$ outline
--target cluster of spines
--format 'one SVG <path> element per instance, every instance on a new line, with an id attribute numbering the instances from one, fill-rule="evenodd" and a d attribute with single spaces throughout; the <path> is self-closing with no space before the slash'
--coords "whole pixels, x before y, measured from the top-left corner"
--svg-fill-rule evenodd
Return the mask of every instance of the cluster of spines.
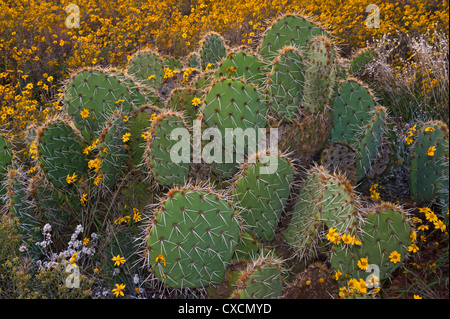
<path id="1" fill-rule="evenodd" d="M 205 287 L 223 281 L 225 272 L 237 245 L 240 232 L 239 214 L 227 196 L 207 186 L 185 185 L 170 189 L 153 212 L 145 241 L 146 258 L 151 267 L 153 273 L 163 282 L 172 288 L 199 287 Z"/>

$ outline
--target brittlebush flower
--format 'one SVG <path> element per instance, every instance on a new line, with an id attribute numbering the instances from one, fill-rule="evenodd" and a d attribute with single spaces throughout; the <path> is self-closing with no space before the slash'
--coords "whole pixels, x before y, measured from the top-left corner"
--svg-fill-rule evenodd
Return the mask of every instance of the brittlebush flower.
<path id="1" fill-rule="evenodd" d="M 123 142 L 125 143 L 129 141 L 130 139 L 131 133 L 127 132 L 128 133 L 125 133 L 122 137 Z"/>
<path id="2" fill-rule="evenodd" d="M 142 216 L 140 214 L 138 209 L 137 208 L 133 208 L 133 221 L 137 222 L 141 220 L 142 218 Z"/>
<path id="3" fill-rule="evenodd" d="M 87 201 L 87 195 L 88 194 L 84 193 L 83 194 L 80 199 L 80 200 L 83 205 L 84 206 Z"/>
<path id="4" fill-rule="evenodd" d="M 161 254 L 160 254 L 155 258 L 155 262 L 162 261 L 164 266 L 166 266 L 166 261 L 165 257 Z"/>
<path id="5" fill-rule="evenodd" d="M 120 256 L 121 255 L 119 255 L 112 257 L 112 261 L 115 261 L 114 266 L 119 266 L 125 263 L 126 262 L 125 258 Z"/>
<path id="6" fill-rule="evenodd" d="M 442 231 L 440 232 L 445 232 L 446 230 L 446 225 L 440 220 L 436 220 L 438 221 L 434 222 L 434 225 L 436 229 L 440 229 Z"/>
<path id="7" fill-rule="evenodd" d="M 88 118 L 90 114 L 90 111 L 88 109 L 84 108 L 80 113 L 81 117 L 84 119 Z"/>
<path id="8" fill-rule="evenodd" d="M 327 239 L 337 245 L 340 243 L 341 238 L 338 233 L 337 233 L 335 228 L 330 228 L 328 233 L 327 235 Z"/>
<path id="9" fill-rule="evenodd" d="M 66 178 L 66 182 L 69 184 L 76 182 L 77 178 L 78 177 L 76 173 L 75 174 L 75 171 L 71 177 L 69 173 Z"/>
<path id="10" fill-rule="evenodd" d="M 201 104 L 201 102 L 200 98 L 195 97 L 194 99 L 193 97 L 192 104 L 193 106 L 197 106 Z"/>
<path id="11" fill-rule="evenodd" d="M 331 277 L 337 281 L 338 279 L 339 281 L 339 279 L 342 274 L 343 273 L 339 270 Z"/>
<path id="12" fill-rule="evenodd" d="M 415 253 L 419 250 L 419 248 L 416 244 L 412 244 L 408 247 L 408 251 Z"/>
<path id="13" fill-rule="evenodd" d="M 396 251 L 394 251 L 390 253 L 389 258 L 390 262 L 395 263 L 393 264 L 400 262 L 401 258 L 401 255 Z"/>
<path id="14" fill-rule="evenodd" d="M 431 148 L 430 146 L 427 152 L 427 155 L 430 156 L 434 156 L 435 154 L 434 152 L 436 151 L 436 147 L 435 146 L 431 146 Z"/>
<path id="15" fill-rule="evenodd" d="M 124 295 L 123 289 L 125 289 L 125 284 L 120 284 L 120 285 L 116 283 L 116 288 L 112 289 L 113 294 L 117 297 L 121 296 L 125 296 Z"/>
<path id="16" fill-rule="evenodd" d="M 368 259 L 366 258 L 360 258 L 362 259 L 358 260 L 357 265 L 360 269 L 365 270 L 366 270 L 369 264 Z"/>

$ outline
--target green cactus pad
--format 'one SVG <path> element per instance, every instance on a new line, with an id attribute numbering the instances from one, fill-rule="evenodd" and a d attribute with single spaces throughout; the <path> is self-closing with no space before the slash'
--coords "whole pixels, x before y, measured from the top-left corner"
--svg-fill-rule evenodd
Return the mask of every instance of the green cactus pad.
<path id="1" fill-rule="evenodd" d="M 202 103 L 201 99 L 202 95 L 200 91 L 193 88 L 189 86 L 185 87 L 175 88 L 171 93 L 169 98 L 167 102 L 167 107 L 175 111 L 182 112 L 188 125 L 191 126 L 193 125 L 193 120 L 197 118 L 199 111 L 199 109 Z M 197 106 L 197 99 L 200 100 Z"/>
<path id="2" fill-rule="evenodd" d="M 132 93 L 124 79 L 113 72 L 111 73 L 106 70 L 91 68 L 87 68 L 73 74 L 65 86 L 63 100 L 68 114 L 71 115 L 77 127 L 90 144 L 94 138 L 95 133 L 102 129 L 104 124 L 112 114 L 114 110 L 121 110 L 128 113 L 132 108 L 132 96 L 136 97 L 137 92 Z"/>
<path id="3" fill-rule="evenodd" d="M 314 23 L 301 16 L 292 14 L 287 14 L 276 20 L 271 26 L 267 28 L 263 36 L 263 38 L 259 46 L 259 54 L 263 56 L 267 60 L 273 60 L 278 55 L 278 51 L 285 46 L 293 46 L 304 49 L 311 38 L 320 35 L 326 35 L 326 32 Z"/>
<path id="4" fill-rule="evenodd" d="M 359 50 L 352 56 L 351 63 L 349 69 L 349 73 L 351 74 L 355 74 L 360 71 L 363 70 L 366 65 L 370 62 L 377 58 L 377 54 L 373 47 L 368 47 Z"/>
<path id="5" fill-rule="evenodd" d="M 217 128 L 222 138 L 220 147 L 224 150 L 225 142 L 227 137 L 225 133 L 227 129 L 233 130 L 240 129 L 244 131 L 248 128 L 254 128 L 257 135 L 259 128 L 263 129 L 266 125 L 267 106 L 264 95 L 254 85 L 241 80 L 236 80 L 224 78 L 214 83 L 205 96 L 201 117 L 207 128 Z M 212 163 L 213 169 L 224 177 L 229 177 L 236 173 L 237 170 L 236 165 L 238 164 L 235 157 L 231 159 L 232 163 L 228 163 L 222 150 L 222 163 Z M 241 141 L 233 136 L 234 155 L 237 155 L 239 148 L 245 153 L 249 144 L 248 138 Z"/>
<path id="6" fill-rule="evenodd" d="M 425 122 L 418 131 L 413 151 L 413 157 L 411 161 L 410 180 L 410 185 L 411 197 L 417 201 L 431 201 L 437 197 L 445 170 L 447 164 L 447 171 L 448 169 L 449 148 L 448 139 L 449 134 L 447 126 L 443 122 L 437 121 Z"/>
<path id="7" fill-rule="evenodd" d="M 8 215 L 16 218 L 18 222 L 17 226 L 22 236 L 22 240 L 33 258 L 38 258 L 40 255 L 40 249 L 35 243 L 43 239 L 40 228 L 40 223 L 35 214 L 33 202 L 29 197 L 27 193 L 28 185 L 28 179 L 25 172 L 20 168 L 14 167 L 10 165 L 7 172 L 7 177 L 3 183 L 7 191 L 5 205 L 9 212 Z"/>
<path id="8" fill-rule="evenodd" d="M 87 161 L 83 151 L 83 141 L 79 132 L 75 129 L 74 124 L 61 118 L 55 118 L 49 120 L 38 129 L 36 144 L 38 152 L 38 159 L 41 167 L 47 179 L 56 187 L 69 187 L 70 185 L 66 179 L 69 176 L 77 176 L 77 180 L 87 173 Z"/>
<path id="9" fill-rule="evenodd" d="M 12 158 L 13 157 L 11 145 L 7 138 L 0 135 L 0 176 L 4 176 L 6 172 L 8 165 L 11 164 Z"/>
<path id="10" fill-rule="evenodd" d="M 268 254 L 265 256 L 261 256 L 248 264 L 247 268 L 241 271 L 240 275 L 236 282 L 236 290 L 232 293 L 231 298 L 242 299 L 272 299 L 281 298 L 283 290 L 284 278 L 284 274 L 283 263 L 277 258 Z"/>
<path id="11" fill-rule="evenodd" d="M 215 76 L 216 79 L 224 77 L 233 78 L 240 78 L 244 80 L 255 84 L 259 86 L 263 85 L 265 74 L 265 65 L 260 57 L 255 53 L 248 49 L 242 48 L 238 48 L 228 53 L 226 58 L 219 63 Z"/>
<path id="12" fill-rule="evenodd" d="M 277 116 L 284 121 L 288 122 L 295 118 L 298 113 L 299 108 L 303 99 L 304 81 L 304 77 L 305 69 L 302 54 L 298 49 L 288 46 L 280 50 L 278 56 L 273 60 L 270 74 L 267 81 L 268 87 L 268 93 L 270 97 L 270 107 Z"/>
<path id="13" fill-rule="evenodd" d="M 356 161 L 356 180 L 359 181 L 368 174 L 376 159 L 383 142 L 386 131 L 387 112 L 385 108 L 380 106 L 375 109 L 372 117 L 363 129 L 363 135 L 361 136 Z"/>
<path id="14" fill-rule="evenodd" d="M 193 68 L 201 70 L 202 66 L 202 63 L 200 55 L 198 52 L 192 52 L 187 56 L 186 61 L 187 68 L 188 67 Z"/>
<path id="15" fill-rule="evenodd" d="M 164 111 L 153 120 L 148 131 L 148 136 L 146 148 L 144 155 L 149 171 L 157 183 L 168 186 L 180 185 L 186 183 L 189 172 L 190 157 L 182 160 L 178 163 L 172 159 L 171 153 L 175 145 L 183 141 L 171 140 L 171 134 L 174 129 L 182 129 L 187 132 L 187 127 L 183 116 L 179 113 L 171 111 Z M 191 152 L 190 133 L 188 142 L 185 146 L 189 148 L 189 157 Z"/>
<path id="16" fill-rule="evenodd" d="M 293 178 L 293 169 L 289 160 L 279 154 L 267 154 L 267 159 L 261 158 L 261 154 L 257 153 L 249 159 L 249 163 L 241 164 L 241 172 L 236 176 L 236 180 L 233 185 L 232 195 L 243 209 L 242 216 L 244 220 L 244 225 L 249 228 L 248 231 L 264 241 L 271 241 L 274 237 L 276 228 L 290 193 L 290 188 Z M 269 156 L 277 156 L 277 167 L 271 172 L 265 172 L 264 169 L 268 168 L 269 161 Z"/>
<path id="17" fill-rule="evenodd" d="M 154 211 L 154 215 L 146 241 L 147 245 L 147 258 L 156 277 L 168 286 L 176 288 L 195 287 L 205 287 L 222 282 L 228 265 L 232 257 L 239 238 L 240 229 L 238 216 L 231 203 L 227 198 L 211 189 L 205 187 L 187 186 L 170 190 Z"/>
<path id="18" fill-rule="evenodd" d="M 357 136 L 357 132 L 368 123 L 373 114 L 375 103 L 374 97 L 370 90 L 357 80 L 352 78 L 350 78 L 345 81 L 341 81 L 338 85 L 337 93 L 332 106 L 333 114 L 333 128 L 331 138 L 331 142 L 342 141 L 354 145 L 358 143 Z"/>
<path id="19" fill-rule="evenodd" d="M 210 64 L 209 68 L 213 68 L 213 69 L 217 68 L 218 64 L 222 59 L 226 57 L 228 49 L 225 43 L 225 39 L 219 34 L 215 32 L 210 32 L 205 34 L 200 41 L 201 45 L 199 53 L 201 57 L 202 67 L 205 70 Z"/>
<path id="20" fill-rule="evenodd" d="M 341 232 L 354 233 L 360 217 L 359 203 L 353 189 L 348 181 L 344 177 L 337 174 L 331 174 L 324 168 L 319 166 L 313 168 L 308 171 L 308 175 L 297 199 L 290 222 L 288 226 L 283 233 L 283 237 L 297 256 L 308 260 L 316 256 L 318 252 L 321 231 L 323 227 L 334 228 Z"/>
<path id="21" fill-rule="evenodd" d="M 128 74 L 143 84 L 152 88 L 157 91 L 159 90 L 164 79 L 164 61 L 162 57 L 157 53 L 154 50 L 147 49 L 138 51 L 133 54 L 128 62 L 127 71 Z"/>
<path id="22" fill-rule="evenodd" d="M 116 112 L 107 122 L 101 134 L 105 138 L 100 141 L 101 148 L 99 154 L 99 158 L 101 162 L 101 169 L 99 172 L 102 176 L 102 185 L 109 189 L 113 188 L 117 181 L 123 174 L 127 166 L 128 158 L 128 146 L 124 139 L 125 134 L 129 133 L 126 122 L 124 120 L 124 114 L 120 112 Z M 132 136 L 129 137 L 131 140 Z"/>
<path id="23" fill-rule="evenodd" d="M 145 149 L 146 140 L 144 134 L 151 125 L 151 119 L 154 118 L 162 112 L 164 111 L 158 107 L 148 104 L 146 104 L 137 109 L 130 113 L 128 126 L 131 134 L 130 139 L 129 146 L 129 150 L 133 164 L 138 166 L 143 160 L 143 156 Z"/>
<path id="24" fill-rule="evenodd" d="M 317 36 L 310 39 L 304 55 L 304 63 L 305 67 L 304 81 L 303 100 L 302 107 L 304 108 L 313 114 L 319 114 L 330 108 L 330 105 L 332 101 L 336 84 L 335 50 L 329 38 L 325 36 Z"/>
<path id="25" fill-rule="evenodd" d="M 12 151 L 11 145 L 7 138 L 1 135 L 0 136 L 0 181 L 5 180 L 8 166 L 11 164 L 13 156 Z M 1 199 L 5 192 L 4 186 L 0 182 L 0 202 L 1 204 Z"/>
<path id="26" fill-rule="evenodd" d="M 376 275 L 380 281 L 384 280 L 398 268 L 400 267 L 405 258 L 408 253 L 408 247 L 411 243 L 411 228 L 406 213 L 400 208 L 388 203 L 381 203 L 373 208 L 361 224 L 361 230 L 356 236 L 360 241 L 362 245 L 352 245 L 340 243 L 339 245 L 333 245 L 330 257 L 331 264 L 334 269 L 341 272 L 344 278 L 346 274 L 355 279 L 365 279 L 370 276 L 370 272 L 367 272 L 358 266 L 358 261 L 365 257 L 370 265 L 371 264 L 380 272 Z M 399 260 L 397 261 L 389 257 L 393 252 L 397 252 L 400 256 Z"/>

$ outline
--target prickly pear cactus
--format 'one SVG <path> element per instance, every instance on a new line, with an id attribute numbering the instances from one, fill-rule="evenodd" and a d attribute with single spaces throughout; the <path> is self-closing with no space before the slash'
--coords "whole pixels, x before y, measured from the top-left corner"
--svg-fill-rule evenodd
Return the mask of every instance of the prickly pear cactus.
<path id="1" fill-rule="evenodd" d="M 161 201 L 154 211 L 146 240 L 147 259 L 152 271 L 158 279 L 168 286 L 176 288 L 195 287 L 205 287 L 222 282 L 227 268 L 239 239 L 240 228 L 239 223 L 239 215 L 235 210 L 232 204 L 226 197 L 207 187 L 187 186 L 171 189 Z"/>
<path id="2" fill-rule="evenodd" d="M 212 162 L 212 166 L 213 170 L 225 178 L 230 177 L 237 172 L 238 161 L 234 156 L 244 156 L 244 153 L 250 143 L 256 142 L 256 137 L 245 139 L 239 139 L 235 137 L 235 131 L 240 129 L 244 132 L 248 128 L 255 129 L 257 135 L 259 129 L 265 129 L 266 123 L 267 105 L 265 101 L 265 97 L 256 86 L 241 80 L 236 80 L 223 78 L 215 82 L 206 95 L 204 101 L 204 106 L 201 110 L 201 117 L 207 128 L 219 129 L 220 136 L 213 135 L 214 140 L 204 147 L 203 151 L 205 156 L 208 145 L 213 143 L 218 146 L 213 148 L 215 154 L 207 153 L 211 155 L 206 162 Z M 222 149 L 228 139 L 236 140 L 233 144 L 232 154 L 227 154 Z M 253 151 L 247 153 L 253 153 L 257 150 L 253 148 Z M 233 158 L 227 158 L 227 155 L 231 155 Z"/>
<path id="3" fill-rule="evenodd" d="M 265 256 L 263 255 L 249 263 L 246 269 L 241 272 L 236 282 L 236 290 L 232 293 L 231 298 L 240 299 L 270 299 L 281 298 L 283 292 L 284 274 L 283 264 L 281 260 L 274 256 L 272 251 L 272 254 L 269 253 Z"/>
<path id="4" fill-rule="evenodd" d="M 202 37 L 201 41 L 200 39 L 201 44 L 200 51 L 199 51 L 202 63 L 202 69 L 213 68 L 217 68 L 218 64 L 222 59 L 226 57 L 228 49 L 225 43 L 225 39 L 219 34 L 215 32 L 209 32 Z"/>
<path id="5" fill-rule="evenodd" d="M 363 134 L 360 139 L 359 147 L 356 162 L 356 179 L 359 181 L 368 174 L 376 159 L 382 146 L 387 127 L 386 123 L 387 119 L 387 112 L 385 108 L 380 106 L 375 109 L 372 117 L 364 129 Z"/>
<path id="6" fill-rule="evenodd" d="M 131 133 L 129 144 L 129 151 L 132 161 L 134 165 L 139 165 L 143 160 L 143 155 L 145 151 L 146 137 L 145 133 L 151 125 L 151 121 L 164 110 L 150 104 L 146 104 L 135 110 L 130 113 L 129 118 L 129 124 L 128 124 L 130 135 Z"/>
<path id="7" fill-rule="evenodd" d="M 326 35 L 325 31 L 313 22 L 299 15 L 293 14 L 285 14 L 273 22 L 271 26 L 268 27 L 263 35 L 263 38 L 259 46 L 259 54 L 263 56 L 267 60 L 273 60 L 277 55 L 279 50 L 286 46 L 294 46 L 303 50 L 308 42 L 311 38 L 320 35 Z"/>
<path id="8" fill-rule="evenodd" d="M 371 278 L 377 281 L 382 281 L 388 278 L 402 263 L 408 253 L 408 247 L 411 243 L 411 234 L 412 230 L 407 216 L 403 209 L 388 203 L 381 203 L 370 209 L 361 224 L 361 230 L 355 235 L 361 244 L 346 244 L 342 242 L 337 245 L 333 244 L 330 256 L 330 261 L 333 268 L 341 273 L 343 278 L 347 275 L 356 279 L 372 277 L 371 272 L 378 278 Z M 342 236 L 343 232 L 337 232 Z"/>
<path id="9" fill-rule="evenodd" d="M 245 47 L 239 47 L 231 51 L 227 54 L 226 58 L 219 62 L 214 78 L 218 79 L 223 77 L 234 78 L 240 78 L 244 80 L 260 86 L 263 84 L 266 75 L 265 69 L 265 65 L 258 54 Z"/>
<path id="10" fill-rule="evenodd" d="M 292 158 L 303 160 L 310 160 L 325 146 L 330 136 L 332 128 L 332 115 L 331 111 L 327 111 L 322 114 L 311 114 L 305 110 L 301 110 L 300 115 L 297 119 L 293 119 L 293 122 L 289 123 L 278 123 L 278 134 L 279 138 L 278 145 L 283 152 L 293 152 Z"/>
<path id="11" fill-rule="evenodd" d="M 334 228 L 342 232 L 355 233 L 360 217 L 360 205 L 358 201 L 357 196 L 350 184 L 344 177 L 337 174 L 330 174 L 324 167 L 318 166 L 309 170 L 305 183 L 302 188 L 298 197 L 288 226 L 284 231 L 283 236 L 284 240 L 288 243 L 296 255 L 301 258 L 310 259 L 317 255 L 319 244 L 321 240 L 320 235 L 324 227 L 330 228 Z"/>
<path id="12" fill-rule="evenodd" d="M 114 110 L 120 110 L 124 112 L 129 112 L 132 108 L 132 92 L 125 80 L 116 73 L 97 68 L 85 68 L 72 75 L 67 82 L 64 88 L 63 100 L 67 112 L 73 119 L 75 124 L 89 144 L 94 140 L 96 133 L 102 129 L 104 124 L 112 114 Z"/>
<path id="13" fill-rule="evenodd" d="M 193 68 L 201 70 L 202 66 L 202 63 L 200 55 L 198 52 L 191 52 L 186 58 L 186 63 L 187 67 Z"/>
<path id="14" fill-rule="evenodd" d="M 175 88 L 171 93 L 167 103 L 167 107 L 175 111 L 182 112 L 186 120 L 188 125 L 193 126 L 193 120 L 197 118 L 201 104 L 202 103 L 200 98 L 202 97 L 201 91 L 195 89 L 189 86 L 184 87 Z"/>
<path id="15" fill-rule="evenodd" d="M 35 258 L 39 257 L 40 253 L 39 247 L 35 243 L 43 239 L 40 230 L 40 224 L 33 209 L 34 206 L 30 198 L 27 193 L 28 185 L 28 179 L 25 172 L 20 168 L 11 166 L 8 168 L 7 177 L 3 183 L 7 191 L 5 198 L 5 205 L 0 211 L 8 216 L 16 218 L 17 223 L 16 225 L 22 235 L 22 239 L 25 246 L 32 257 Z"/>
<path id="16" fill-rule="evenodd" d="M 189 168 L 191 149 L 190 133 L 187 128 L 183 116 L 179 113 L 172 111 L 164 111 L 153 119 L 150 127 L 147 132 L 147 142 L 144 154 L 145 161 L 150 173 L 157 183 L 168 186 L 180 185 L 186 183 L 189 172 Z M 176 129 L 180 130 L 181 138 L 178 142 L 179 135 L 174 136 L 172 141 L 171 135 Z"/>
<path id="17" fill-rule="evenodd" d="M 117 181 L 123 174 L 127 166 L 128 158 L 128 142 L 131 137 L 131 133 L 128 131 L 125 114 L 121 112 L 116 112 L 107 122 L 101 134 L 100 147 L 98 158 L 101 163 L 101 168 L 97 173 L 102 175 L 101 184 L 108 189 L 112 189 L 115 185 Z"/>
<path id="18" fill-rule="evenodd" d="M 336 83 L 335 50 L 329 38 L 325 36 L 317 36 L 309 40 L 304 56 L 304 62 L 305 68 L 304 81 L 303 100 L 302 107 L 313 114 L 320 114 L 330 109 L 330 107 L 334 94 Z"/>
<path id="19" fill-rule="evenodd" d="M 241 164 L 241 172 L 239 172 L 232 187 L 232 194 L 236 201 L 243 209 L 242 216 L 244 220 L 244 225 L 249 228 L 249 232 L 255 235 L 262 240 L 269 241 L 274 238 L 276 228 L 290 193 L 290 188 L 293 178 L 293 168 L 288 158 L 276 153 L 270 154 L 269 152 L 266 154 L 258 153 L 249 158 L 249 163 Z M 269 165 L 275 158 L 277 163 L 272 163 L 272 169 Z"/>
<path id="20" fill-rule="evenodd" d="M 443 123 L 439 121 L 425 122 L 418 131 L 413 152 L 413 157 L 411 161 L 410 180 L 410 185 L 411 197 L 417 201 L 431 201 L 438 196 L 438 193 L 446 165 L 448 166 L 449 150 L 448 137 L 449 135 L 447 126 Z"/>
<path id="21" fill-rule="evenodd" d="M 48 180 L 57 188 L 65 188 L 70 186 L 74 182 L 87 173 L 87 160 L 83 152 L 84 145 L 83 140 L 78 130 L 74 127 L 73 123 L 60 117 L 57 117 L 49 120 L 40 127 L 37 132 L 36 143 L 38 154 L 37 159 L 43 172 Z"/>
<path id="22" fill-rule="evenodd" d="M 299 108 L 303 99 L 304 80 L 305 68 L 301 51 L 292 46 L 282 47 L 277 56 L 271 63 L 271 71 L 267 80 L 268 92 L 270 99 L 271 110 L 282 120 L 288 122 L 295 118 L 299 111 Z"/>
<path id="23" fill-rule="evenodd" d="M 349 68 L 349 73 L 353 75 L 363 70 L 366 65 L 377 57 L 377 54 L 373 47 L 367 47 L 362 49 L 361 49 L 354 53 L 351 60 Z"/>
<path id="24" fill-rule="evenodd" d="M 375 105 L 375 100 L 373 95 L 369 89 L 356 79 L 352 78 L 349 78 L 345 81 L 341 81 L 338 85 L 337 92 L 332 106 L 333 118 L 333 126 L 331 138 L 330 137 L 331 142 L 339 141 L 343 141 L 355 146 L 358 142 L 356 133 L 359 131 L 359 128 L 364 126 L 368 123 L 372 116 Z"/>
<path id="25" fill-rule="evenodd" d="M 146 49 L 144 50 L 139 50 L 133 54 L 128 62 L 127 72 L 130 76 L 143 84 L 152 88 L 157 91 L 159 90 L 163 82 L 164 78 L 164 60 L 158 53 L 153 50 Z"/>

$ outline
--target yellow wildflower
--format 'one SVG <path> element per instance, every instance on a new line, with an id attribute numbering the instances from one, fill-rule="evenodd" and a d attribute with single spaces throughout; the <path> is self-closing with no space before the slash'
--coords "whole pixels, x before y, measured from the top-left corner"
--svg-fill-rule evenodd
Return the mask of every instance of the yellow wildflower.
<path id="1" fill-rule="evenodd" d="M 125 143 L 129 141 L 130 139 L 131 133 L 127 132 L 128 133 L 125 133 L 122 137 L 123 142 Z"/>
<path id="2" fill-rule="evenodd" d="M 339 270 L 331 277 L 337 281 L 339 279 L 342 274 L 343 273 Z"/>
<path id="3" fill-rule="evenodd" d="M 84 119 L 88 118 L 90 114 L 90 111 L 88 109 L 84 108 L 80 113 L 81 117 Z"/>
<path id="4" fill-rule="evenodd" d="M 119 266 L 125 263 L 126 262 L 125 258 L 120 256 L 120 254 L 118 255 L 113 257 L 111 260 L 115 262 L 114 265 L 115 266 Z"/>
<path id="5" fill-rule="evenodd" d="M 440 232 L 445 232 L 446 230 L 446 225 L 440 220 L 436 220 L 438 221 L 434 222 L 434 225 L 436 229 L 440 229 L 442 231 Z"/>
<path id="6" fill-rule="evenodd" d="M 116 283 L 116 288 L 112 289 L 113 294 L 117 297 L 122 296 L 124 296 L 124 292 L 123 291 L 125 288 L 126 287 L 125 284 L 120 284 L 120 285 Z"/>
<path id="7" fill-rule="evenodd" d="M 100 174 L 94 179 L 94 183 L 97 187 L 98 186 L 100 182 L 103 178 L 103 176 L 104 175 Z"/>
<path id="8" fill-rule="evenodd" d="M 137 222 L 141 220 L 142 218 L 142 216 L 140 214 L 138 209 L 137 208 L 133 208 L 133 221 Z"/>
<path id="9" fill-rule="evenodd" d="M 193 106 L 197 106 L 201 104 L 202 103 L 200 99 L 200 98 L 195 97 L 194 99 L 193 97 L 192 104 Z"/>
<path id="10" fill-rule="evenodd" d="M 400 262 L 401 258 L 401 255 L 396 251 L 394 251 L 390 253 L 389 258 L 390 262 L 394 263 L 394 264 L 398 262 Z"/>
<path id="11" fill-rule="evenodd" d="M 353 244 L 354 242 L 354 236 L 352 236 L 348 234 L 344 234 L 343 233 L 342 238 L 343 243 L 348 244 Z"/>
<path id="12" fill-rule="evenodd" d="M 83 193 L 82 197 L 80 199 L 81 203 L 82 201 L 83 207 L 87 201 L 87 194 L 85 193 Z"/>
<path id="13" fill-rule="evenodd" d="M 434 156 L 435 154 L 434 152 L 436 151 L 436 147 L 435 146 L 431 146 L 431 148 L 430 146 L 427 152 L 427 155 L 430 156 Z"/>
<path id="14" fill-rule="evenodd" d="M 88 162 L 88 166 L 90 169 L 94 169 L 94 172 L 98 172 L 99 169 L 100 171 L 101 165 L 101 160 L 98 158 L 93 159 L 95 160 L 91 160 Z"/>
<path id="15" fill-rule="evenodd" d="M 340 243 L 340 239 L 341 239 L 338 233 L 337 233 L 335 228 L 330 228 L 328 233 L 327 235 L 327 239 L 337 245 Z"/>
<path id="16" fill-rule="evenodd" d="M 166 261 L 165 257 L 161 254 L 160 254 L 155 258 L 155 262 L 157 262 L 162 261 L 165 267 L 166 265 Z"/>
<path id="17" fill-rule="evenodd" d="M 408 247 L 408 251 L 415 253 L 419 250 L 419 248 L 416 244 L 412 244 Z"/>
<path id="18" fill-rule="evenodd" d="M 77 178 L 78 177 L 76 173 L 75 174 L 75 171 L 71 177 L 69 173 L 66 178 L 66 182 L 69 184 L 76 182 Z"/>
<path id="19" fill-rule="evenodd" d="M 366 270 L 369 264 L 368 259 L 366 258 L 360 258 L 362 259 L 358 260 L 357 265 L 360 269 L 365 270 Z"/>

